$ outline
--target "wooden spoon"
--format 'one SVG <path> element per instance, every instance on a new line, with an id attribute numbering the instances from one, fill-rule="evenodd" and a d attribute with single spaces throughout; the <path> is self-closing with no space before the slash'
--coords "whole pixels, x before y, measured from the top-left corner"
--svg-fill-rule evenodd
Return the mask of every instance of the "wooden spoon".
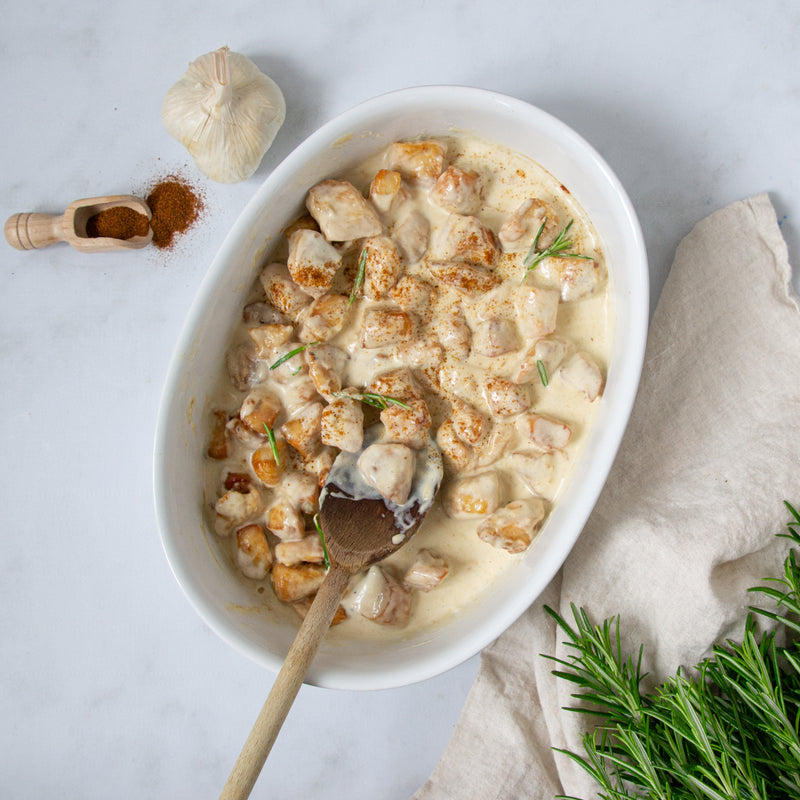
<path id="1" fill-rule="evenodd" d="M 20 250 L 38 249 L 63 241 L 81 251 L 94 252 L 141 248 L 151 243 L 153 232 L 149 226 L 146 236 L 135 236 L 128 239 L 120 239 L 109 237 L 90 237 L 87 233 L 87 221 L 100 212 L 115 207 L 126 207 L 147 217 L 148 221 L 152 218 L 151 210 L 143 199 L 130 195 L 119 195 L 81 199 L 70 204 L 62 215 L 24 212 L 12 215 L 5 223 L 4 233 L 9 244 Z"/>
<path id="2" fill-rule="evenodd" d="M 249 796 L 306 675 L 323 637 L 328 629 L 352 575 L 393 553 L 409 540 L 419 527 L 431 506 L 442 479 L 442 456 L 431 439 L 417 454 L 412 489 L 408 502 L 400 507 L 385 500 L 362 479 L 356 462 L 361 452 L 378 439 L 382 426 L 378 425 L 366 431 L 362 450 L 354 454 L 342 452 L 335 461 L 321 494 L 319 518 L 331 566 L 304 620 L 270 692 L 221 793 L 220 800 L 244 800 Z"/>

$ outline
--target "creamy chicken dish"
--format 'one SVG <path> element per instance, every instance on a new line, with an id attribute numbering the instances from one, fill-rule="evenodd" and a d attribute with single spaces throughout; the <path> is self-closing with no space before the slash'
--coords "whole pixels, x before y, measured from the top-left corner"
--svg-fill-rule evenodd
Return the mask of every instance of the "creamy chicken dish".
<path id="1" fill-rule="evenodd" d="M 433 508 L 412 540 L 387 559 L 353 578 L 335 621 L 355 635 L 413 630 L 442 621 L 481 593 L 531 545 L 559 497 L 580 452 L 603 389 L 613 329 L 607 269 L 597 233 L 569 191 L 534 161 L 501 147 L 465 136 L 395 142 L 346 175 L 332 177 L 308 189 L 305 209 L 273 249 L 249 297 L 227 353 L 225 373 L 213 405 L 206 488 L 209 522 L 232 562 L 260 593 L 269 592 L 304 616 L 325 575 L 327 555 L 317 515 L 321 488 L 338 453 L 355 453 L 361 477 L 391 503 L 404 504 L 411 490 L 415 460 L 433 437 L 444 459 L 444 481 Z M 372 442 L 362 452 L 366 430 Z"/>

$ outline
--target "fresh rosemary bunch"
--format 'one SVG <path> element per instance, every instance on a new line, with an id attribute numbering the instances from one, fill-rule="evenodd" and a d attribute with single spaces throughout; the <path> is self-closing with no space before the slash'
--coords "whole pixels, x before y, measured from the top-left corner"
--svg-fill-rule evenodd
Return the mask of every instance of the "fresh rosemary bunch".
<path id="1" fill-rule="evenodd" d="M 545 609 L 569 638 L 568 645 L 576 652 L 567 659 L 549 658 L 564 667 L 553 674 L 577 685 L 581 691 L 574 695 L 592 706 L 573 710 L 598 715 L 599 727 L 584 735 L 582 754 L 559 750 L 582 766 L 600 786 L 599 797 L 608 800 L 627 798 L 756 800 L 800 798 L 800 643 L 791 640 L 800 632 L 800 570 L 794 550 L 789 550 L 782 577 L 768 580 L 770 585 L 750 589 L 776 601 L 776 611 L 750 607 L 742 640 L 713 647 L 712 656 L 698 665 L 692 677 L 679 672 L 648 695 L 640 692 L 642 647 L 635 659 L 620 652 L 619 617 L 594 626 L 583 609 L 572 606 L 574 627 L 549 608 Z M 786 628 L 788 644 L 778 647 L 774 630 L 759 636 L 756 630 L 756 615 L 766 616 Z M 800 546 L 800 514 L 787 503 L 792 519 L 784 536 Z"/>

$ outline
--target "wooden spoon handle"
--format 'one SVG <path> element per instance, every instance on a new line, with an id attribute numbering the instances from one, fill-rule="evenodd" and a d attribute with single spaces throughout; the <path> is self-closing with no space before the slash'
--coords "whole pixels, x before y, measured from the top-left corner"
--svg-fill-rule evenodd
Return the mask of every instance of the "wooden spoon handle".
<path id="1" fill-rule="evenodd" d="M 18 250 L 30 250 L 45 247 L 64 240 L 65 236 L 63 230 L 63 216 L 59 216 L 40 213 L 20 213 L 12 215 L 6 222 L 4 230 L 6 241 Z"/>
<path id="2" fill-rule="evenodd" d="M 248 798 L 293 703 L 312 661 L 337 609 L 350 577 L 350 571 L 339 565 L 334 565 L 330 569 L 311 606 L 286 657 L 283 665 L 261 710 L 220 795 L 220 800 L 244 800 Z"/>

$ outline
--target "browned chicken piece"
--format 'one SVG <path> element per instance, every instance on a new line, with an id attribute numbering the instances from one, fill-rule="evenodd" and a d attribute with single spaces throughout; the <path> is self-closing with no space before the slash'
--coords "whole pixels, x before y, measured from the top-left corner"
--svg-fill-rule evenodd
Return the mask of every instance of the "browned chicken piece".
<path id="1" fill-rule="evenodd" d="M 566 342 L 555 337 L 545 337 L 537 341 L 535 345 L 524 354 L 513 376 L 513 381 L 519 384 L 531 381 L 541 381 L 539 362 L 541 363 L 548 381 L 556 372 L 568 350 L 569 346 Z"/>
<path id="2" fill-rule="evenodd" d="M 442 172 L 446 151 L 442 144 L 434 140 L 425 140 L 409 142 L 396 142 L 390 146 L 387 156 L 387 164 L 390 169 L 399 171 L 404 178 L 411 181 L 433 182 Z"/>
<path id="3" fill-rule="evenodd" d="M 530 492 L 539 495 L 546 494 L 554 473 L 553 455 L 546 453 L 514 453 L 507 457 L 506 463 L 508 467 Z"/>
<path id="4" fill-rule="evenodd" d="M 559 226 L 558 215 L 550 205 L 540 199 L 528 198 L 509 216 L 498 231 L 497 237 L 505 251 L 529 250 L 538 232 L 542 229 L 537 246 L 540 251 L 549 247 L 554 241 L 558 234 Z"/>
<path id="5" fill-rule="evenodd" d="M 364 575 L 357 580 L 343 601 L 344 607 L 354 613 L 358 613 L 367 618 L 381 624 L 403 627 L 407 624 L 409 618 L 411 602 L 410 592 L 385 568 L 374 564 Z"/>
<path id="6" fill-rule="evenodd" d="M 517 314 L 517 324 L 522 335 L 527 341 L 531 342 L 553 333 L 556 328 L 556 323 L 559 306 L 559 297 L 558 292 L 548 289 L 530 286 L 520 286 L 515 288 L 513 292 L 514 304 Z"/>
<path id="7" fill-rule="evenodd" d="M 400 204 L 409 198 L 408 190 L 403 186 L 401 174 L 397 171 L 382 169 L 375 174 L 370 186 L 369 196 L 372 203 L 378 211 L 385 214 L 396 209 Z"/>
<path id="8" fill-rule="evenodd" d="M 266 428 L 272 428 L 281 409 L 281 402 L 277 395 L 265 389 L 254 389 L 243 400 L 239 414 L 241 420 L 252 430 L 260 434 L 266 434 Z"/>
<path id="9" fill-rule="evenodd" d="M 371 300 L 377 300 L 383 297 L 396 283 L 402 271 L 402 262 L 396 246 L 390 237 L 384 236 L 379 236 L 365 239 L 362 247 L 366 251 L 365 272 L 363 287 L 364 296 Z"/>
<path id="10" fill-rule="evenodd" d="M 321 442 L 347 452 L 356 452 L 361 449 L 363 441 L 363 428 L 364 416 L 361 402 L 347 397 L 337 397 L 323 410 L 321 422 Z"/>
<path id="11" fill-rule="evenodd" d="M 569 426 L 559 420 L 533 413 L 529 413 L 517 419 L 517 426 L 521 435 L 530 442 L 545 451 L 561 450 L 568 444 L 572 432 Z"/>
<path id="12" fill-rule="evenodd" d="M 472 339 L 472 349 L 475 353 L 488 357 L 496 357 L 517 350 L 520 346 L 520 339 L 515 323 L 508 319 L 503 317 L 493 317 L 477 323 Z"/>
<path id="13" fill-rule="evenodd" d="M 391 443 L 375 443 L 364 449 L 356 462 L 365 481 L 387 500 L 401 506 L 405 504 L 410 494 L 415 466 L 415 456 L 412 450 L 403 444 Z"/>
<path id="14" fill-rule="evenodd" d="M 315 595 L 310 596 L 292 604 L 292 606 L 301 618 L 304 619 L 311 607 Z M 337 609 L 331 622 L 331 626 L 338 625 L 347 619 L 347 614 L 343 607 L 340 604 Z"/>
<path id="15" fill-rule="evenodd" d="M 325 180 L 310 189 L 306 201 L 306 206 L 328 242 L 343 242 L 366 237 L 379 235 L 382 231 L 382 226 L 377 216 L 366 200 L 352 184 L 343 180 Z"/>
<path id="16" fill-rule="evenodd" d="M 231 382 L 238 391 L 247 391 L 251 388 L 265 379 L 267 371 L 266 366 L 257 359 L 252 342 L 233 347 L 226 355 L 226 365 Z"/>
<path id="17" fill-rule="evenodd" d="M 397 357 L 401 362 L 418 369 L 435 370 L 443 363 L 444 355 L 443 346 L 436 340 L 428 338 L 424 339 L 416 339 L 397 347 Z"/>
<path id="18" fill-rule="evenodd" d="M 424 256 L 428 248 L 430 235 L 430 224 L 424 214 L 414 208 L 410 208 L 401 214 L 392 231 L 393 237 L 402 255 L 408 264 L 415 264 Z"/>
<path id="19" fill-rule="evenodd" d="M 463 441 L 474 446 L 482 438 L 488 427 L 488 420 L 482 413 L 466 402 L 457 399 L 453 401 L 452 414 L 452 420 L 456 435 Z"/>
<path id="20" fill-rule="evenodd" d="M 430 283 L 418 277 L 409 275 L 403 275 L 396 284 L 388 293 L 389 297 L 406 313 L 424 314 L 429 306 L 433 289 Z"/>
<path id="21" fill-rule="evenodd" d="M 315 386 L 310 377 L 306 374 L 299 374 L 292 379 L 284 383 L 283 388 L 283 405 L 287 416 L 291 417 L 310 402 L 318 398 L 318 394 Z"/>
<path id="22" fill-rule="evenodd" d="M 319 230 L 319 227 L 315 219 L 309 214 L 304 214 L 296 219 L 285 228 L 283 232 L 287 240 L 291 238 L 291 236 L 295 231 L 303 229 Z"/>
<path id="23" fill-rule="evenodd" d="M 260 447 L 251 454 L 251 466 L 257 478 L 266 486 L 271 488 L 277 486 L 285 470 L 289 455 L 288 446 L 284 440 L 279 438 L 276 442 L 276 448 L 278 455 L 278 461 L 276 462 L 271 445 L 268 444 Z"/>
<path id="24" fill-rule="evenodd" d="M 432 261 L 427 264 L 428 271 L 435 282 L 451 287 L 465 294 L 471 295 L 485 293 L 499 285 L 500 281 L 495 275 L 483 268 L 466 263 L 451 261 Z"/>
<path id="25" fill-rule="evenodd" d="M 496 471 L 488 471 L 479 474 L 465 477 L 455 480 L 446 488 L 444 500 L 445 513 L 453 519 L 472 519 L 491 514 L 499 507 L 501 500 L 501 491 L 498 477 Z"/>
<path id="26" fill-rule="evenodd" d="M 217 500 L 214 507 L 216 512 L 215 529 L 220 536 L 228 536 L 234 528 L 251 519 L 263 511 L 264 506 L 259 492 L 251 487 L 249 491 L 243 492 L 232 490 L 228 491 Z"/>
<path id="27" fill-rule="evenodd" d="M 330 345 L 314 345 L 306 349 L 304 353 L 309 375 L 318 393 L 329 400 L 342 389 L 341 376 L 348 357 L 346 352 L 337 347 Z"/>
<path id="28" fill-rule="evenodd" d="M 275 559 L 277 563 L 289 566 L 293 566 L 303 562 L 310 563 L 323 563 L 324 557 L 322 542 L 318 534 L 314 532 L 306 535 L 301 539 L 294 541 L 281 541 L 275 547 Z"/>
<path id="29" fill-rule="evenodd" d="M 438 261 L 459 261 L 491 268 L 497 259 L 499 253 L 494 233 L 476 217 L 451 214 L 437 232 L 432 243 L 433 258 Z"/>
<path id="30" fill-rule="evenodd" d="M 336 458 L 337 452 L 334 448 L 327 446 L 323 446 L 314 453 L 304 458 L 302 467 L 304 471 L 315 479 L 320 487 L 323 486 Z"/>
<path id="31" fill-rule="evenodd" d="M 314 402 L 305 407 L 298 415 L 284 423 L 281 427 L 281 432 L 286 441 L 296 450 L 304 456 L 311 456 L 320 447 L 320 428 L 322 413 L 322 403 Z"/>
<path id="32" fill-rule="evenodd" d="M 273 562 L 273 557 L 266 537 L 260 525 L 256 524 L 250 524 L 236 530 L 236 562 L 239 569 L 246 577 L 256 580 L 264 580 Z"/>
<path id="33" fill-rule="evenodd" d="M 258 448 L 264 444 L 266 440 L 267 434 L 263 428 L 260 432 L 252 431 L 240 418 L 236 417 L 228 421 L 226 428 L 229 433 L 246 448 L 250 450 Z"/>
<path id="34" fill-rule="evenodd" d="M 476 171 L 464 170 L 454 166 L 450 166 L 439 176 L 428 194 L 429 198 L 432 202 L 450 213 L 469 215 L 475 214 L 480 208 L 481 202 L 481 192 L 480 177 Z"/>
<path id="35" fill-rule="evenodd" d="M 443 457 L 445 465 L 452 471 L 459 471 L 467 468 L 471 462 L 473 453 L 472 448 L 459 437 L 452 419 L 447 419 L 439 428 L 436 434 L 436 440 Z"/>
<path id="36" fill-rule="evenodd" d="M 301 311 L 298 317 L 299 331 L 298 338 L 304 343 L 327 341 L 337 334 L 342 328 L 346 319 L 348 304 L 348 297 L 340 294 L 328 293 L 316 299 L 308 306 Z"/>
<path id="37" fill-rule="evenodd" d="M 223 460 L 228 457 L 229 449 L 227 425 L 228 421 L 228 413 L 223 409 L 215 409 L 212 413 L 212 426 L 207 453 L 210 458 L 217 460 Z"/>
<path id="38" fill-rule="evenodd" d="M 313 475 L 297 470 L 287 470 L 280 482 L 280 491 L 286 496 L 293 506 L 306 514 L 313 514 L 317 509 L 320 488 L 317 480 Z"/>
<path id="39" fill-rule="evenodd" d="M 600 395 L 603 385 L 603 377 L 599 368 L 587 354 L 577 352 L 558 369 L 558 375 L 562 381 L 573 389 L 583 393 L 591 403 Z"/>
<path id="40" fill-rule="evenodd" d="M 512 554 L 521 553 L 529 547 L 545 515 L 544 502 L 538 496 L 523 500 L 514 500 L 495 512 L 478 527 L 477 534 L 479 538 L 495 547 L 503 549 Z"/>
<path id="41" fill-rule="evenodd" d="M 541 277 L 552 285 L 558 286 L 562 302 L 573 302 L 585 299 L 597 293 L 604 283 L 605 277 L 602 267 L 595 259 L 550 257 L 542 260 L 537 268 Z"/>
<path id="42" fill-rule="evenodd" d="M 237 472 L 228 472 L 225 477 L 223 485 L 226 490 L 233 490 L 245 493 L 249 491 L 252 486 L 252 481 L 249 474 Z"/>
<path id="43" fill-rule="evenodd" d="M 427 405 L 423 399 L 413 399 L 406 401 L 407 408 L 393 404 L 381 411 L 380 418 L 385 428 L 386 434 L 390 441 L 406 445 L 414 449 L 419 449 L 423 447 L 429 438 L 429 433 L 431 425 L 431 417 Z"/>
<path id="44" fill-rule="evenodd" d="M 484 396 L 493 414 L 500 416 L 512 416 L 528 409 L 530 405 L 530 399 L 524 387 L 499 378 L 490 377 L 484 383 Z"/>
<path id="45" fill-rule="evenodd" d="M 293 566 L 284 565 L 279 563 L 274 563 L 271 573 L 272 583 L 276 595 L 281 602 L 292 603 L 305 599 L 317 592 L 325 578 L 326 570 L 323 565 L 305 563 Z"/>
<path id="46" fill-rule="evenodd" d="M 461 361 L 465 360 L 470 355 L 472 334 L 460 305 L 455 305 L 438 319 L 434 326 L 440 342 L 446 353 Z"/>
<path id="47" fill-rule="evenodd" d="M 258 301 L 247 304 L 243 310 L 243 321 L 248 326 L 258 326 L 272 324 L 283 324 L 287 322 L 287 317 L 270 303 Z"/>
<path id="48" fill-rule="evenodd" d="M 412 399 L 419 399 L 421 395 L 409 370 L 405 367 L 401 367 L 383 372 L 373 377 L 367 387 L 367 391 L 407 402 Z"/>
<path id="49" fill-rule="evenodd" d="M 266 516 L 266 527 L 283 541 L 299 541 L 305 536 L 305 527 L 303 517 L 299 510 L 286 497 L 279 495 L 268 509 Z"/>
<path id="50" fill-rule="evenodd" d="M 476 457 L 474 467 L 479 468 L 485 468 L 493 465 L 507 454 L 512 446 L 515 435 L 515 430 L 512 423 L 503 420 L 494 422 L 486 436 L 476 447 Z"/>
<path id="51" fill-rule="evenodd" d="M 445 560 L 428 549 L 422 548 L 417 554 L 414 561 L 403 577 L 403 583 L 406 588 L 427 592 L 437 587 L 447 575 L 449 571 L 449 565 Z"/>
<path id="52" fill-rule="evenodd" d="M 483 371 L 478 369 L 464 369 L 463 359 L 467 357 L 449 358 L 455 354 L 449 353 L 438 372 L 438 386 L 441 393 L 452 402 L 456 398 L 471 402 L 482 396 L 483 386 L 482 382 Z M 477 380 L 480 375 L 481 381 Z"/>
<path id="53" fill-rule="evenodd" d="M 277 348 L 291 340 L 294 332 L 293 326 L 288 324 L 270 324 L 251 328 L 247 331 L 254 345 L 256 356 L 262 360 L 270 360 Z"/>
<path id="54" fill-rule="evenodd" d="M 334 276 L 339 268 L 342 257 L 338 250 L 329 243 L 320 232 L 308 230 L 300 230 L 293 233 L 289 243 L 289 254 L 287 264 L 291 277 L 301 290 L 314 298 L 318 298 L 330 291 Z"/>
<path id="55" fill-rule="evenodd" d="M 292 321 L 296 320 L 300 310 L 311 302 L 311 297 L 295 283 L 286 265 L 277 262 L 269 265 L 261 272 L 260 279 L 269 303 Z"/>
<path id="56" fill-rule="evenodd" d="M 366 349 L 372 349 L 407 342 L 413 338 L 414 330 L 411 318 L 402 310 L 389 307 L 373 307 L 366 310 L 362 318 L 361 339 L 361 345 Z"/>

